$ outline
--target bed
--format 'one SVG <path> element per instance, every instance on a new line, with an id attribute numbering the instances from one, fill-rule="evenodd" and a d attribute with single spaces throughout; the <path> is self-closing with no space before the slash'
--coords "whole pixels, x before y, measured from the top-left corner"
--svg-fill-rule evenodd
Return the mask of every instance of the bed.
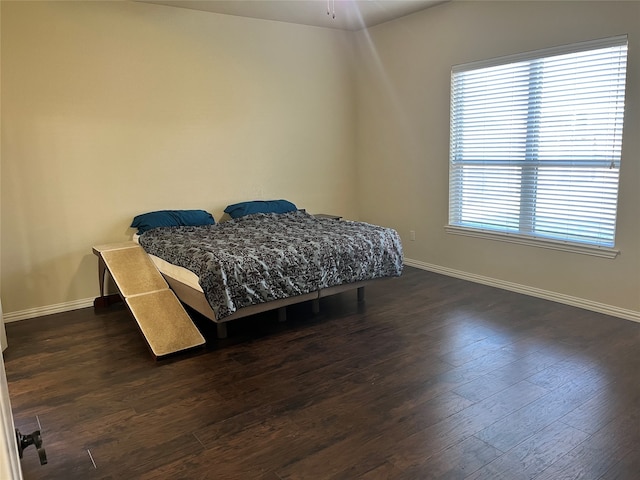
<path id="1" fill-rule="evenodd" d="M 394 230 L 366 223 L 319 218 L 298 209 L 281 213 L 251 213 L 221 223 L 207 222 L 203 225 L 160 226 L 145 231 L 135 239 L 149 255 L 172 289 L 181 301 L 217 324 L 218 337 L 226 337 L 226 322 L 267 310 L 278 309 L 280 320 L 284 319 L 287 305 L 312 300 L 315 312 L 321 297 L 357 288 L 359 301 L 363 299 L 365 284 L 382 279 L 400 276 L 403 268 L 402 247 L 398 233 Z"/>

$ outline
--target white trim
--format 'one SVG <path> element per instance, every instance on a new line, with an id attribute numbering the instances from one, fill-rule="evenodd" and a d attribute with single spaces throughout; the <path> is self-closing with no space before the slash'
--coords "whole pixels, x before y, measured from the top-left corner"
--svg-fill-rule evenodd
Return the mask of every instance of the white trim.
<path id="1" fill-rule="evenodd" d="M 411 259 L 405 257 L 404 261 L 405 265 L 465 280 L 548 300 L 633 321 L 640 322 L 640 311 L 631 310 L 564 294 L 483 276 Z M 30 309 L 4 314 L 4 322 L 10 322 L 24 320 L 52 314 L 65 312 L 93 306 L 93 297 L 49 306 Z"/>
<path id="2" fill-rule="evenodd" d="M 528 286 L 487 277 L 453 269 L 406 258 L 403 261 L 405 265 L 469 281 L 503 289 L 572 306 L 632 321 L 640 322 L 640 311 L 631 310 L 564 294 Z"/>
<path id="3" fill-rule="evenodd" d="M 63 303 L 29 309 L 7 313 L 4 314 L 4 320 L 6 323 L 23 320 L 54 314 L 61 313 L 93 306 L 94 298 L 87 298 Z"/>
<path id="4" fill-rule="evenodd" d="M 535 237 L 529 237 L 523 235 L 464 227 L 449 225 L 445 225 L 446 233 L 473 237 L 537 247 L 574 253 L 583 254 L 611 259 L 615 258 L 620 252 L 619 250 L 607 247 L 602 247 L 565 242 Z"/>
<path id="5" fill-rule="evenodd" d="M 7 347 L 8 346 L 8 342 L 6 334 L 5 323 L 2 317 L 2 313 L 1 306 L 0 304 L 0 351 L 4 351 Z"/>
<path id="6" fill-rule="evenodd" d="M 0 351 L 0 417 L 2 432 L 0 436 L 0 478 L 8 480 L 21 480 L 23 477 L 19 457 L 16 435 L 6 377 L 3 358 L 3 354 Z"/>
<path id="7" fill-rule="evenodd" d="M 530 60 L 542 57 L 550 57 L 564 54 L 625 45 L 628 41 L 628 34 L 623 35 L 563 45 L 520 53 L 499 57 L 476 61 L 452 66 L 452 73 L 463 71 L 509 64 Z"/>

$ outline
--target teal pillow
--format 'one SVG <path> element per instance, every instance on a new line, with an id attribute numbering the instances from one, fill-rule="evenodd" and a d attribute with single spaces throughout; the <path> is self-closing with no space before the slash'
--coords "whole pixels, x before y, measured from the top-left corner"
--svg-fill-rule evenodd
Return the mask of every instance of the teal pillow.
<path id="1" fill-rule="evenodd" d="M 162 210 L 141 214 L 134 217 L 131 227 L 137 229 L 139 235 L 151 229 L 161 227 L 186 226 L 190 226 L 211 225 L 215 224 L 215 219 L 211 214 L 203 210 Z"/>
<path id="2" fill-rule="evenodd" d="M 258 213 L 285 213 L 298 210 L 297 209 L 296 205 L 286 200 L 279 200 L 257 201 L 251 201 L 243 202 L 227 206 L 224 211 L 225 213 L 229 214 L 231 218 L 238 218 L 246 215 Z"/>

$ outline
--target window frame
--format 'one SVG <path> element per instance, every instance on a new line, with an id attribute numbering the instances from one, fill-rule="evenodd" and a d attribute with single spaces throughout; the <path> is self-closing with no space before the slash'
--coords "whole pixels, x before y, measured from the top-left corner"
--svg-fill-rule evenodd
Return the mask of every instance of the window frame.
<path id="1" fill-rule="evenodd" d="M 538 234 L 532 234 L 521 228 L 521 220 L 517 231 L 508 231 L 506 225 L 503 230 L 499 229 L 470 226 L 452 222 L 454 207 L 453 177 L 454 173 L 454 150 L 453 137 L 458 131 L 454 129 L 454 74 L 461 72 L 467 72 L 484 68 L 504 66 L 525 61 L 532 62 L 528 68 L 534 68 L 537 60 L 541 61 L 559 55 L 570 54 L 616 46 L 628 45 L 627 34 L 619 36 L 560 46 L 458 65 L 452 67 L 451 74 L 450 122 L 449 187 L 449 211 L 448 222 L 445 228 L 447 233 L 494 240 L 590 255 L 607 258 L 615 258 L 620 252 L 614 245 L 604 245 L 593 243 L 574 241 L 569 239 L 551 238 Z M 618 201 L 620 185 L 620 163 L 618 169 L 616 189 L 615 220 L 613 226 L 613 241 L 615 241 L 619 211 Z M 522 169 L 521 177 L 525 179 L 527 169 L 536 169 L 534 163 L 519 163 Z M 521 183 L 517 193 L 522 200 L 523 187 Z M 624 130 L 624 111 L 622 115 L 621 129 Z M 528 97 L 530 102 L 535 95 L 529 91 Z M 462 208 L 461 200 L 458 201 L 459 208 Z M 622 152 L 619 158 L 621 164 Z M 533 201 L 537 199 L 534 194 Z"/>

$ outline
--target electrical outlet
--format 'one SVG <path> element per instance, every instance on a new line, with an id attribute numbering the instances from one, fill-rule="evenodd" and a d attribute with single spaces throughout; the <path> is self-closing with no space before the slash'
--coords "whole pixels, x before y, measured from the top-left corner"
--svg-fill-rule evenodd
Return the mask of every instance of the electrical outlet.
<path id="1" fill-rule="evenodd" d="M 415 231 L 411 230 L 413 231 L 408 232 L 410 233 L 410 239 L 411 241 L 415 241 L 416 239 L 416 235 Z"/>

